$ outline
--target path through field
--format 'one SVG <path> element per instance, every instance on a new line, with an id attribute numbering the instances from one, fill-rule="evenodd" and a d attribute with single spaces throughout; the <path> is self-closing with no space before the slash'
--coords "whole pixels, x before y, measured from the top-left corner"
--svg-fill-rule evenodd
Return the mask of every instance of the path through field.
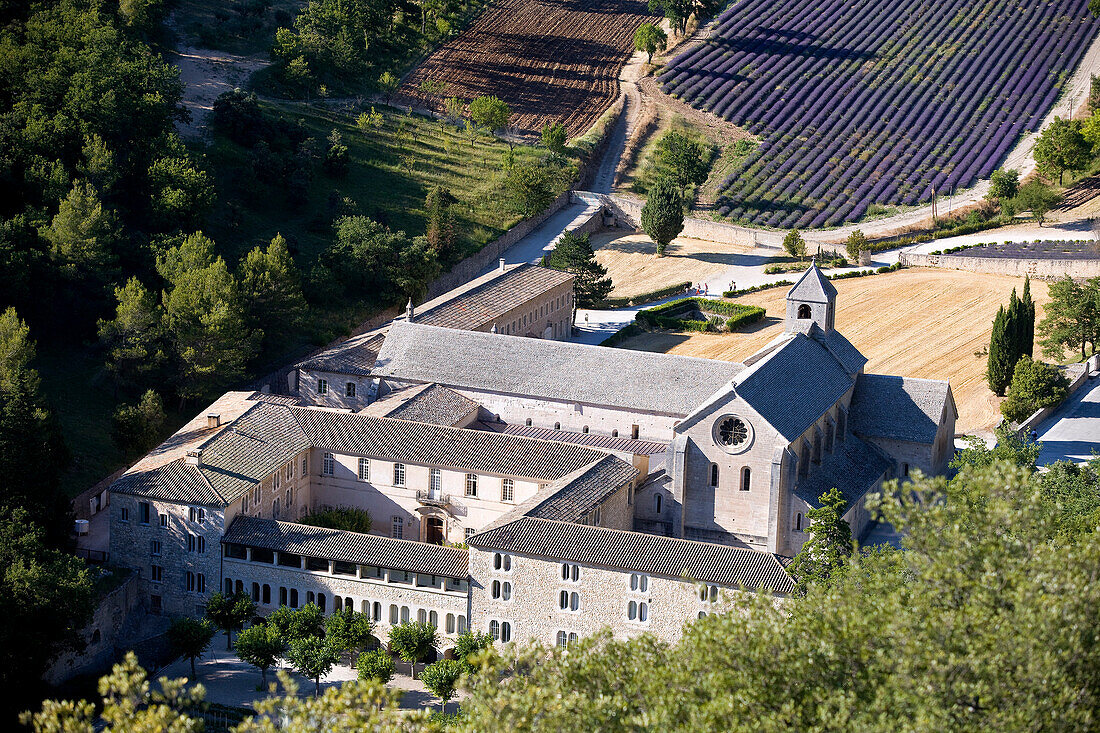
<path id="1" fill-rule="evenodd" d="M 959 409 L 958 432 L 989 432 L 999 420 L 998 400 L 988 389 L 984 380 L 986 357 L 974 355 L 987 347 L 993 318 L 999 305 L 1007 302 L 1012 287 L 1021 288 L 1023 280 L 1011 277 L 922 268 L 835 282 L 838 292 L 836 326 L 869 360 L 866 372 L 949 379 Z M 739 297 L 738 302 L 766 307 L 767 318 L 744 333 L 716 334 L 647 333 L 625 341 L 624 347 L 740 362 L 782 332 L 786 287 Z M 1038 306 L 1038 320 L 1049 297 L 1041 283 L 1033 283 L 1033 292 Z"/>
<path id="2" fill-rule="evenodd" d="M 236 55 L 224 52 L 181 45 L 173 56 L 174 63 L 180 68 L 181 80 L 184 84 L 183 105 L 193 115 L 190 123 L 179 123 L 180 133 L 188 137 L 201 135 L 215 99 L 224 92 L 245 87 L 251 74 L 271 64 L 268 60 L 256 57 Z"/>

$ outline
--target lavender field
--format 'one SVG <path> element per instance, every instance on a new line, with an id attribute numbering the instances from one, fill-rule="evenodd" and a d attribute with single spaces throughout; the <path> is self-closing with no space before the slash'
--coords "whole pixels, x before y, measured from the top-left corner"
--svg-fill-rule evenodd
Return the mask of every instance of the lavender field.
<path id="1" fill-rule="evenodd" d="M 991 173 L 1025 132 L 1037 129 L 1100 26 L 1087 10 L 1088 0 L 789 0 L 736 0 L 717 20 L 715 37 L 690 48 L 672 60 L 658 79 L 665 91 L 761 136 L 761 143 L 724 182 L 717 204 L 719 213 L 730 219 L 777 227 L 818 227 L 861 220 L 870 205 L 915 204 L 930 200 L 932 192 L 967 187 Z"/>

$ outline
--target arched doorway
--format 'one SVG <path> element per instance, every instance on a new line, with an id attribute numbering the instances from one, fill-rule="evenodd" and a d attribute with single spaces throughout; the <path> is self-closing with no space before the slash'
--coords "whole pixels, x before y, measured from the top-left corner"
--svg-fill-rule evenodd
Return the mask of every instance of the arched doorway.
<path id="1" fill-rule="evenodd" d="M 802 304 L 798 306 L 797 313 L 797 319 L 809 319 L 812 317 L 811 310 L 810 306 L 806 304 Z"/>
<path id="2" fill-rule="evenodd" d="M 425 521 L 425 543 L 442 545 L 444 541 L 444 519 L 437 517 L 428 517 Z"/>

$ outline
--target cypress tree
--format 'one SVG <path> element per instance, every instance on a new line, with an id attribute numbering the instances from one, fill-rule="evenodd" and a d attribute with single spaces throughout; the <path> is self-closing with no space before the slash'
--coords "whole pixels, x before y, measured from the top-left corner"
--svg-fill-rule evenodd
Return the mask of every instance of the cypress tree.
<path id="1" fill-rule="evenodd" d="M 1001 305 L 995 318 L 988 352 L 987 381 L 992 391 L 999 396 L 1003 396 L 1007 387 L 1011 380 L 1014 365 L 1012 361 L 1011 344 L 1011 337 L 1008 331 L 1008 320 L 1005 308 Z"/>
<path id="2" fill-rule="evenodd" d="M 1013 368 L 1021 353 L 1021 337 L 1020 328 L 1021 320 L 1020 316 L 1021 304 L 1014 287 L 1010 296 L 1010 302 L 1006 311 L 1006 334 L 1008 346 L 1007 350 L 1009 361 Z"/>
<path id="3" fill-rule="evenodd" d="M 1036 308 L 1030 293 L 1030 279 L 1028 275 L 1025 279 L 1021 301 L 1021 327 L 1020 348 L 1022 355 L 1033 357 Z"/>

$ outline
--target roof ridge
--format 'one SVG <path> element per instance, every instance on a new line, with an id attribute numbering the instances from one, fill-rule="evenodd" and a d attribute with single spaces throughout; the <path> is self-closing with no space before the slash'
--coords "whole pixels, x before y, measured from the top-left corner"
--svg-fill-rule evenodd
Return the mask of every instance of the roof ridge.
<path id="1" fill-rule="evenodd" d="M 345 534 L 359 535 L 383 541 L 421 548 L 437 548 L 452 551 L 461 554 L 468 554 L 468 549 L 446 545 L 440 545 L 401 538 L 396 538 L 350 530 L 319 526 L 287 521 L 247 515 L 240 515 L 234 518 L 234 522 L 241 520 L 264 522 L 271 522 L 277 525 L 286 525 L 292 527 L 297 527 L 320 531 L 337 532 Z"/>

